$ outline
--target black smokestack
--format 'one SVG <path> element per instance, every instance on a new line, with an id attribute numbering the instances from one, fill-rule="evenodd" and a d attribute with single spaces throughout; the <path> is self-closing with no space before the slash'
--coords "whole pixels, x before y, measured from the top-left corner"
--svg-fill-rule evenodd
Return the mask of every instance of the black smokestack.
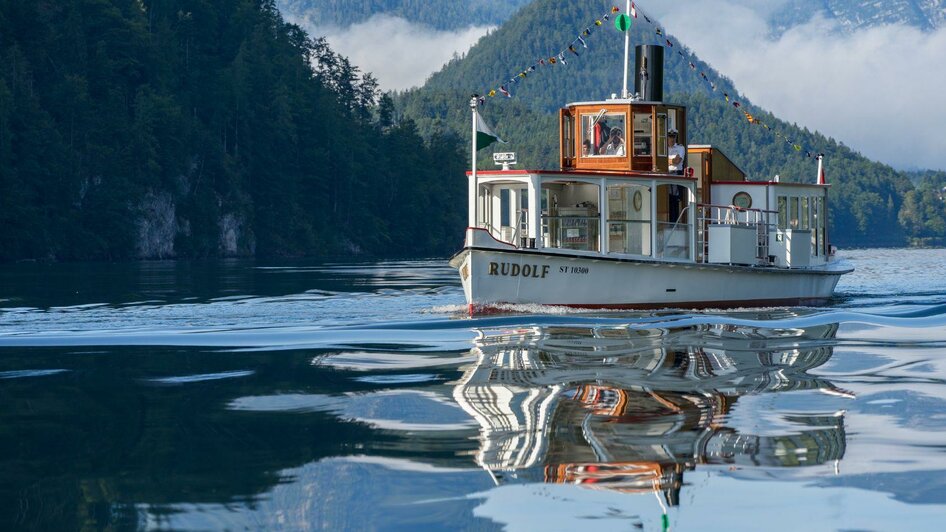
<path id="1" fill-rule="evenodd" d="M 636 66 L 636 72 L 634 88 L 635 93 L 639 94 L 644 101 L 663 102 L 663 83 L 664 47 L 657 45 L 637 45 L 635 50 Z"/>

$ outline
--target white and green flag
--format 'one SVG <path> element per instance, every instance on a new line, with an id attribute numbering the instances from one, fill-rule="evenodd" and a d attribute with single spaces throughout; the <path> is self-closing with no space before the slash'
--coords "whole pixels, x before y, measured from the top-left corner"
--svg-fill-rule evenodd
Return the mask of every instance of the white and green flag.
<path id="1" fill-rule="evenodd" d="M 507 142 L 500 138 L 484 120 L 476 109 L 476 147 L 477 151 L 481 149 L 485 148 L 495 142 L 505 143 Z"/>

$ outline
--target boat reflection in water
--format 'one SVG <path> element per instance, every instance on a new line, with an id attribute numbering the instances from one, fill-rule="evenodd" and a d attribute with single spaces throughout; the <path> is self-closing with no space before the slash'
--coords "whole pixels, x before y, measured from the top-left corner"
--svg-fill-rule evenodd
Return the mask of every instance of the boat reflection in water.
<path id="1" fill-rule="evenodd" d="M 807 373 L 830 360 L 837 324 L 798 330 L 765 330 L 709 325 L 692 328 L 639 330 L 628 327 L 542 327 L 481 333 L 476 345 L 477 363 L 467 368 L 454 389 L 454 398 L 481 426 L 476 463 L 490 473 L 496 482 L 533 482 L 566 483 L 624 492 L 661 492 L 668 505 L 678 505 L 684 472 L 706 464 L 727 466 L 733 470 L 788 468 L 836 464 L 845 454 L 844 412 L 784 415 L 779 428 L 750 424 L 764 433 L 736 429 L 730 422 L 736 402 L 745 396 L 796 391 L 813 391 L 845 396 L 851 394 Z"/>

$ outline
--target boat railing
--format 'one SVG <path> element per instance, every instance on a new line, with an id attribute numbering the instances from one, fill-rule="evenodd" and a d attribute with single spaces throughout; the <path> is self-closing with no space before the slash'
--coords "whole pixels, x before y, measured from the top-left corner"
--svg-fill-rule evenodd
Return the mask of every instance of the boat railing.
<path id="1" fill-rule="evenodd" d="M 527 209 L 519 209 L 515 223 L 511 226 L 496 226 L 487 222 L 481 222 L 478 227 L 487 230 L 493 238 L 501 242 L 515 246 L 516 248 L 529 247 L 526 237 L 528 234 L 528 213 Z"/>
<path id="2" fill-rule="evenodd" d="M 779 211 L 739 207 L 734 205 L 724 205 L 698 204 L 697 208 L 699 212 L 697 242 L 703 258 L 707 257 L 709 244 L 708 229 L 710 225 L 723 225 L 749 227 L 755 229 L 757 237 L 756 258 L 759 263 L 767 264 L 769 260 L 769 234 L 777 228 L 774 220 Z"/>
<path id="3" fill-rule="evenodd" d="M 690 231 L 691 225 L 683 222 L 690 208 L 689 204 L 680 213 L 673 223 L 667 222 L 657 222 L 657 234 L 663 237 L 658 239 L 658 246 L 656 250 L 656 256 L 659 258 L 669 258 L 686 259 L 690 257 Z"/>
<path id="4" fill-rule="evenodd" d="M 478 228 L 486 230 L 493 238 L 500 242 L 504 242 L 503 236 L 503 232 L 501 228 L 491 224 L 487 222 L 479 222 Z"/>

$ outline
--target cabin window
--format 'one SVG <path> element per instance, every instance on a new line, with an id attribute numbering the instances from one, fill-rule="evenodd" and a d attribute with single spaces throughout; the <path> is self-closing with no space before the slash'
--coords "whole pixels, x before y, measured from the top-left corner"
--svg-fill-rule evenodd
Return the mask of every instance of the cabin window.
<path id="1" fill-rule="evenodd" d="M 543 185 L 543 194 L 548 196 L 548 211 L 542 215 L 543 241 L 545 247 L 585 251 L 600 251 L 600 234 L 599 230 L 600 222 L 598 206 L 599 198 L 599 187 L 595 185 L 569 182 L 570 183 L 552 183 Z"/>
<path id="2" fill-rule="evenodd" d="M 799 229 L 799 198 L 797 197 L 790 198 L 789 221 L 790 219 L 789 226 L 792 229 Z"/>
<path id="3" fill-rule="evenodd" d="M 650 111 L 644 112 L 639 112 L 635 111 L 633 115 L 634 135 L 634 156 L 652 156 L 652 117 Z"/>
<path id="4" fill-rule="evenodd" d="M 788 200 L 786 196 L 778 196 L 777 201 L 778 207 L 778 228 L 781 230 L 786 230 L 788 227 Z"/>
<path id="5" fill-rule="evenodd" d="M 650 187 L 639 185 L 608 186 L 608 252 L 642 256 L 648 256 L 652 255 L 651 236 L 651 192 Z"/>
<path id="6" fill-rule="evenodd" d="M 825 228 L 824 209 L 824 198 L 819 197 L 817 198 L 812 198 L 813 202 L 813 211 L 812 240 L 813 256 L 819 256 L 823 255 L 824 233 Z"/>
<path id="7" fill-rule="evenodd" d="M 825 209 L 825 198 L 818 198 L 818 211 L 821 215 L 818 219 L 818 236 L 821 240 L 820 245 L 822 255 L 828 255 L 828 213 Z"/>
<path id="8" fill-rule="evenodd" d="M 625 148 L 626 116 L 622 113 L 607 113 L 602 111 L 596 114 L 583 114 L 581 118 L 582 134 L 581 157 L 609 156 L 625 156 Z"/>
<path id="9" fill-rule="evenodd" d="M 810 220 L 809 201 L 809 197 L 802 197 L 801 200 L 800 228 L 800 229 L 805 230 L 810 229 Z"/>

